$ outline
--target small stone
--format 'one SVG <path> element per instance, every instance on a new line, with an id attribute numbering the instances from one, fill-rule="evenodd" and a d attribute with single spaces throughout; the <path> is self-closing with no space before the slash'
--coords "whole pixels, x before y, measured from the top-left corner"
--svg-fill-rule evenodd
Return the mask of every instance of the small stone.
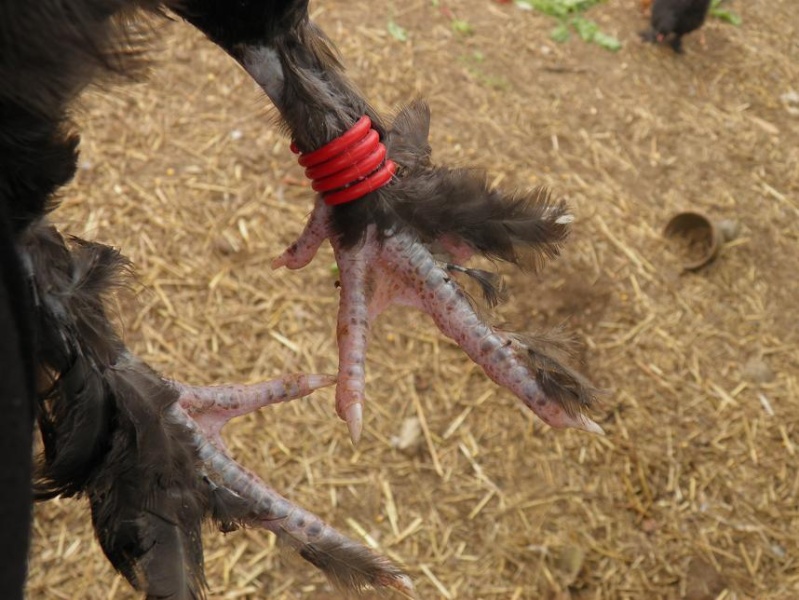
<path id="1" fill-rule="evenodd" d="M 225 236 L 220 236 L 215 239 L 213 244 L 215 249 L 222 255 L 228 255 L 235 254 L 239 249 L 236 244 Z"/>
<path id="2" fill-rule="evenodd" d="M 698 557 L 691 558 L 685 578 L 685 591 L 684 598 L 687 600 L 714 600 L 726 587 L 726 582 L 722 575 L 716 571 L 714 567 L 708 562 L 702 558 Z"/>
<path id="3" fill-rule="evenodd" d="M 561 584 L 567 587 L 573 584 L 582 569 L 586 555 L 584 548 L 574 546 L 566 546 L 560 550 L 557 557 L 556 564 L 557 568 L 562 573 L 564 578 Z"/>
<path id="4" fill-rule="evenodd" d="M 722 219 L 715 224 L 717 229 L 720 234 L 723 241 L 728 242 L 737 238 L 740 232 L 740 222 L 733 219 Z"/>
<path id="5" fill-rule="evenodd" d="M 423 393 L 430 389 L 431 385 L 430 377 L 417 373 L 414 376 L 414 387 L 417 392 Z"/>
<path id="6" fill-rule="evenodd" d="M 799 116 L 799 91 L 791 90 L 779 96 L 789 114 L 796 116 Z"/>
<path id="7" fill-rule="evenodd" d="M 391 446 L 406 455 L 412 455 L 417 453 L 421 447 L 422 443 L 422 430 L 420 420 L 416 417 L 410 417 L 403 420 L 399 435 L 391 437 Z"/>
<path id="8" fill-rule="evenodd" d="M 649 534 L 653 533 L 659 529 L 659 523 L 654 519 L 646 519 L 642 522 L 641 527 L 644 532 Z"/>
<path id="9" fill-rule="evenodd" d="M 752 356 L 744 366 L 742 374 L 747 381 L 758 384 L 768 383 L 774 380 L 775 376 L 774 372 L 764 360 L 758 356 Z"/>

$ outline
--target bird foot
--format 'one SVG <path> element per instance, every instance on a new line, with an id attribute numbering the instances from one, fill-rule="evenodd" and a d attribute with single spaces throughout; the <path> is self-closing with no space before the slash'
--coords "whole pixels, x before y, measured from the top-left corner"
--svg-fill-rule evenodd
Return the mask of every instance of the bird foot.
<path id="1" fill-rule="evenodd" d="M 327 575 L 332 582 L 341 588 L 360 590 L 386 588 L 394 589 L 411 598 L 416 597 L 411 579 L 388 560 L 342 534 L 318 517 L 280 495 L 254 473 L 242 466 L 229 455 L 220 435 L 221 428 L 233 418 L 253 412 L 263 407 L 303 397 L 336 381 L 330 375 L 288 375 L 272 381 L 248 386 L 237 385 L 204 387 L 189 385 L 174 381 L 167 382 L 180 396 L 169 410 L 169 418 L 189 430 L 200 464 L 200 472 L 212 493 L 224 494 L 227 505 L 237 506 L 223 523 L 227 520 L 268 530 Z"/>
<path id="2" fill-rule="evenodd" d="M 442 333 L 453 340 L 496 383 L 512 391 L 547 424 L 556 428 L 571 427 L 602 434 L 602 428 L 581 412 L 592 400 L 593 390 L 579 374 L 559 362 L 556 345 L 541 337 L 527 337 L 487 324 L 453 275 L 459 273 L 470 275 L 480 282 L 490 303 L 495 302 L 501 294 L 493 274 L 466 268 L 462 264 L 472 253 L 467 245 L 452 236 L 443 236 L 432 244 L 424 244 L 407 228 L 378 236 L 376 225 L 369 225 L 364 242 L 349 248 L 344 248 L 330 229 L 331 209 L 319 199 L 300 238 L 273 262 L 273 267 L 301 268 L 309 263 L 324 240 L 330 240 L 340 272 L 340 303 L 337 322 L 339 361 L 336 394 L 336 409 L 339 417 L 346 421 L 353 444 L 357 442 L 362 432 L 363 406 L 365 399 L 365 359 L 370 325 L 382 311 L 392 304 L 414 307 L 429 315 Z M 547 217 L 565 223 L 571 220 L 571 215 L 554 211 Z M 429 248 L 434 245 L 445 253 L 448 262 L 436 259 Z"/>

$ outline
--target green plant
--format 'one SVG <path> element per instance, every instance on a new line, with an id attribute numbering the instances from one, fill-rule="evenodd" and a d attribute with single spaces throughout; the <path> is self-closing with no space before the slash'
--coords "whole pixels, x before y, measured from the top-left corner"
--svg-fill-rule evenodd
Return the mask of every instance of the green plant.
<path id="1" fill-rule="evenodd" d="M 618 51 L 622 46 L 618 39 L 601 31 L 597 23 L 583 16 L 584 11 L 605 0 L 514 0 L 517 6 L 527 9 L 533 9 L 558 19 L 559 23 L 551 33 L 551 38 L 558 42 L 566 42 L 570 37 L 573 28 L 581 39 L 589 43 L 594 43 L 610 51 Z"/>
<path id="2" fill-rule="evenodd" d="M 726 0 L 713 0 L 711 6 L 709 13 L 713 17 L 731 24 L 735 26 L 740 26 L 742 22 L 742 18 L 736 13 L 721 6 Z"/>

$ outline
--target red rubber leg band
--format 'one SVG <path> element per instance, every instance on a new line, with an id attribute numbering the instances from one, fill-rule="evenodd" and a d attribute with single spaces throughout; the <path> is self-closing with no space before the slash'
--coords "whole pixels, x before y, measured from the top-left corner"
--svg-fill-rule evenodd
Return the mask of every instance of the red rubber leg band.
<path id="1" fill-rule="evenodd" d="M 383 166 L 370 177 L 342 190 L 328 194 L 323 195 L 325 203 L 329 206 L 333 206 L 352 201 L 380 188 L 390 181 L 396 170 L 396 166 L 392 160 L 386 160 Z"/>
<path id="2" fill-rule="evenodd" d="M 349 148 L 345 149 L 340 155 L 329 160 L 315 167 L 310 167 L 305 170 L 306 177 L 312 180 L 319 180 L 339 172 L 353 165 L 358 163 L 373 152 L 380 144 L 378 131 L 372 129 L 364 138 Z"/>
<path id="3" fill-rule="evenodd" d="M 298 161 L 301 166 L 306 167 L 313 167 L 338 155 L 343 150 L 362 138 L 367 135 L 371 128 L 371 121 L 368 116 L 364 115 L 346 132 L 339 137 L 318 149 L 308 154 L 301 154 Z"/>
<path id="4" fill-rule="evenodd" d="M 347 169 L 320 180 L 318 179 L 313 181 L 312 187 L 315 191 L 324 193 L 339 189 L 368 176 L 374 172 L 381 164 L 385 158 L 386 154 L 386 150 L 384 144 L 379 144 L 378 148 L 370 155 L 360 162 L 354 164 Z"/>

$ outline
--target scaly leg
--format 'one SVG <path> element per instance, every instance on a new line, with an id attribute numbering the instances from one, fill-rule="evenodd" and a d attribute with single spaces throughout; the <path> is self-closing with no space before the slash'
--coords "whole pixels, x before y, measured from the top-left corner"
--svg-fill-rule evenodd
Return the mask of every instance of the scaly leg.
<path id="1" fill-rule="evenodd" d="M 169 408 L 169 418 L 185 427 L 191 434 L 197 455 L 211 490 L 221 490 L 240 507 L 234 520 L 269 530 L 303 557 L 320 569 L 340 588 L 362 591 L 371 588 L 391 588 L 399 591 L 407 597 L 415 597 L 414 587 L 409 577 L 383 557 L 345 536 L 316 516 L 278 494 L 259 477 L 232 459 L 220 437 L 220 431 L 229 420 L 267 406 L 303 397 L 315 390 L 333 384 L 336 378 L 326 375 L 288 375 L 273 381 L 247 386 L 193 386 L 174 381 L 166 382 L 179 393 L 178 401 Z"/>
<path id="2" fill-rule="evenodd" d="M 440 331 L 452 339 L 498 384 L 511 390 L 546 423 L 554 427 L 572 427 L 600 434 L 603 429 L 581 412 L 591 401 L 591 387 L 575 372 L 559 363 L 542 344 L 536 344 L 524 336 L 499 330 L 485 322 L 458 284 L 424 244 L 407 232 L 398 232 L 379 241 L 372 225 L 364 244 L 344 250 L 334 236 L 329 237 L 342 272 L 340 276 L 341 300 L 338 319 L 339 365 L 337 396 L 337 412 L 347 423 L 353 442 L 357 442 L 362 428 L 362 407 L 365 396 L 365 352 L 370 323 L 390 304 L 412 306 L 430 315 Z M 311 243 L 302 237 L 282 255 L 281 263 L 289 265 L 307 264 L 314 256 L 309 248 L 318 248 L 317 237 Z M 458 241 L 448 236 L 437 244 L 440 248 L 451 249 L 458 259 L 466 259 L 470 253 Z M 318 224 L 331 209 L 319 201 L 310 220 Z M 552 214 L 552 218 L 567 220 L 569 216 Z M 315 226 L 313 235 L 319 236 L 319 229 Z"/>

